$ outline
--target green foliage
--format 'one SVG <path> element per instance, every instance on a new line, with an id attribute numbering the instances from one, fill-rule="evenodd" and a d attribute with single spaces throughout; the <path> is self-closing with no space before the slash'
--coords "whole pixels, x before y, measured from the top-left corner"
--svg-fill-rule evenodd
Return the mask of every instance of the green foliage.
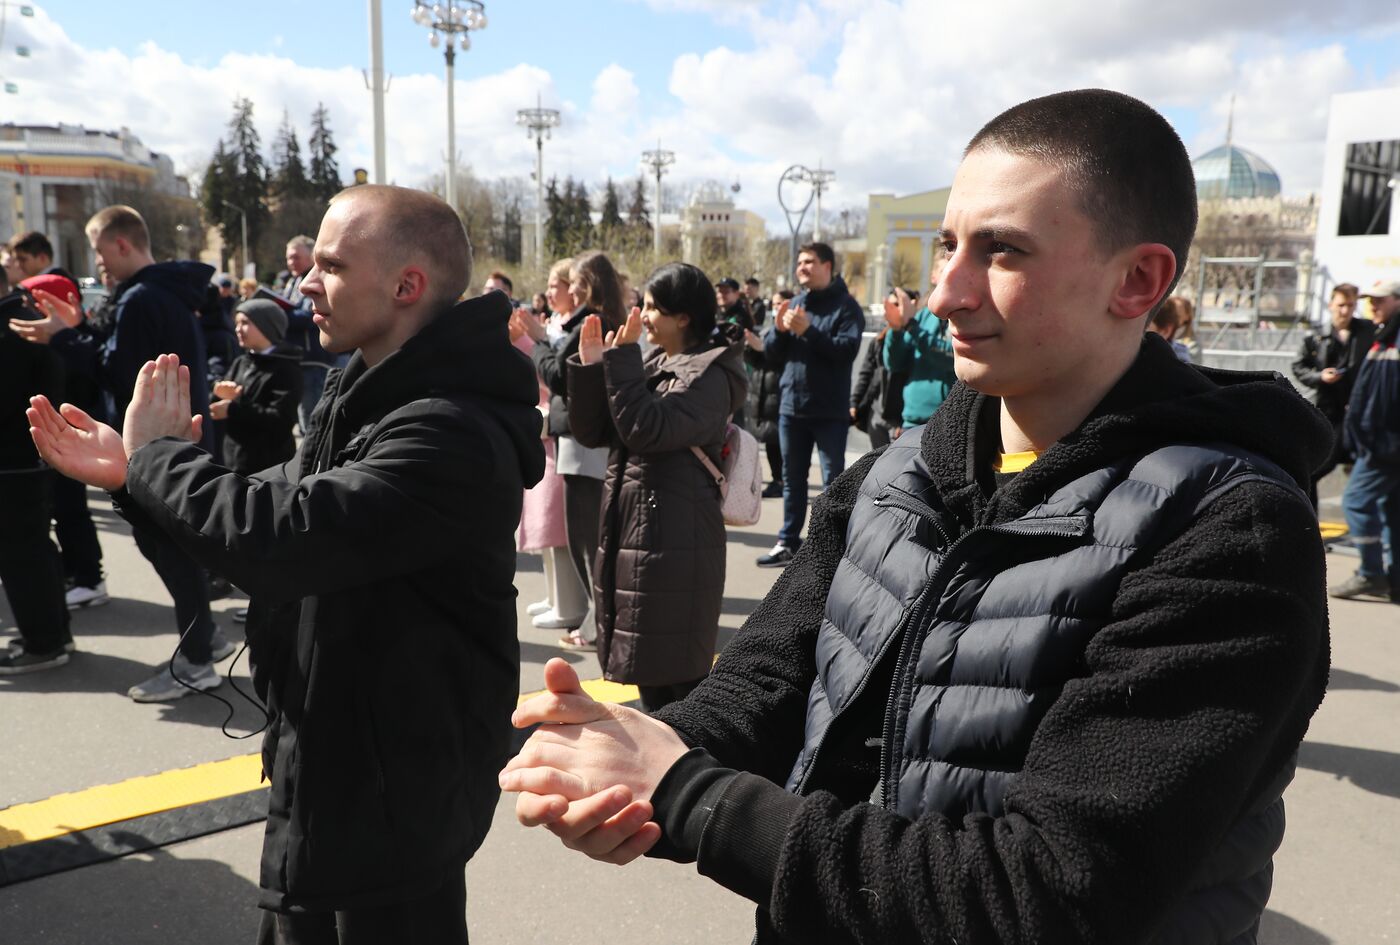
<path id="1" fill-rule="evenodd" d="M 309 176 L 315 196 L 325 203 L 343 188 L 335 155 L 337 150 L 329 124 L 328 112 L 322 102 L 318 104 L 312 116 L 312 130 L 309 140 Z"/>

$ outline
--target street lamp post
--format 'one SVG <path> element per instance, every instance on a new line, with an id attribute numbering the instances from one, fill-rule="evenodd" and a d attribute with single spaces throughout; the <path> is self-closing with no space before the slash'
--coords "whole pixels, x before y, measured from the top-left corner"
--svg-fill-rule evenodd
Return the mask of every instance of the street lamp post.
<path id="1" fill-rule="evenodd" d="M 374 146 L 374 184 L 386 184 L 385 97 L 386 92 L 383 62 L 382 0 L 369 0 L 369 24 L 371 59 L 369 82 L 371 87 Z"/>
<path id="2" fill-rule="evenodd" d="M 675 163 L 676 157 L 674 152 L 661 149 L 659 140 L 657 149 L 645 151 L 642 156 L 642 163 L 653 171 L 655 182 L 654 198 L 655 218 L 653 227 L 654 239 L 654 254 L 658 263 L 662 252 L 661 223 L 661 181 L 666 168 Z"/>
<path id="3" fill-rule="evenodd" d="M 456 179 L 454 68 L 456 50 L 458 46 L 465 52 L 471 48 L 469 32 L 486 28 L 487 21 L 482 0 L 439 0 L 429 3 L 424 0 L 415 0 L 412 17 L 416 23 L 431 30 L 429 43 L 434 49 L 442 44 L 442 37 L 446 36 L 445 52 L 447 95 L 447 159 L 445 197 L 447 203 L 456 210 Z"/>
<path id="4" fill-rule="evenodd" d="M 535 254 L 537 267 L 543 268 L 544 239 L 543 232 L 543 205 L 544 201 L 543 178 L 543 141 L 551 137 L 551 130 L 561 124 L 561 116 L 559 110 L 542 108 L 542 98 L 537 96 L 537 106 L 532 109 L 522 109 L 517 111 L 516 124 L 526 127 L 528 136 L 534 138 L 537 148 L 537 161 L 535 174 L 536 190 L 535 225 Z"/>
<path id="5" fill-rule="evenodd" d="M 239 213 L 241 222 L 242 251 L 243 277 L 250 277 L 249 268 L 247 224 L 246 213 L 242 208 L 223 199 L 223 205 Z"/>
<path id="6" fill-rule="evenodd" d="M 821 195 L 835 178 L 835 171 L 821 168 L 820 164 L 816 171 L 798 163 L 789 167 L 780 178 L 778 189 L 779 203 L 786 215 L 791 230 L 790 267 L 795 269 L 797 250 L 797 238 L 807 212 L 815 200 L 816 216 L 814 223 L 814 241 L 821 241 Z M 806 184 L 810 186 L 805 201 L 795 201 L 790 205 L 784 194 L 784 185 L 791 185 Z"/>
<path id="7" fill-rule="evenodd" d="M 823 169 L 819 161 L 819 167 L 815 170 L 803 168 L 805 175 L 804 179 L 811 184 L 814 192 L 816 209 L 814 224 L 814 241 L 822 241 L 822 195 L 824 191 L 834 180 L 836 175 L 833 170 Z"/>

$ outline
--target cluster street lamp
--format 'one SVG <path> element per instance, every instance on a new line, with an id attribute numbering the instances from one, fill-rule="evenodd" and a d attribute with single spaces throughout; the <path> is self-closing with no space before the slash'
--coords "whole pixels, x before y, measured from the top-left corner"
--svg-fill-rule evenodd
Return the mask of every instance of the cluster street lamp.
<path id="1" fill-rule="evenodd" d="M 789 167 L 780 178 L 778 188 L 778 199 L 788 221 L 791 233 L 790 258 L 790 269 L 795 269 L 797 252 L 797 239 L 809 208 L 815 200 L 816 216 L 814 223 L 814 240 L 821 241 L 821 195 L 836 177 L 834 170 L 820 168 L 820 164 L 816 171 L 798 163 Z M 808 185 L 804 200 L 799 199 L 801 189 L 795 190 L 798 185 Z M 786 197 L 794 197 L 791 204 Z M 785 186 L 790 189 L 785 196 Z"/>
<path id="2" fill-rule="evenodd" d="M 542 268 L 544 248 L 543 217 L 543 141 L 551 137 L 551 130 L 561 124 L 561 116 L 559 110 L 543 108 L 541 99 L 537 96 L 537 104 L 535 108 L 517 110 L 516 124 L 527 128 L 527 136 L 533 138 L 537 147 L 537 158 L 535 174 L 536 192 L 535 219 L 535 247 L 536 265 Z"/>
<path id="3" fill-rule="evenodd" d="M 469 50 L 471 45 L 469 32 L 486 28 L 487 21 L 482 0 L 439 0 L 429 3 L 424 0 L 416 0 L 411 16 L 415 22 L 431 31 L 429 42 L 433 48 L 438 48 L 446 37 L 445 51 L 447 96 L 447 160 L 445 194 L 446 202 L 456 210 L 456 162 L 454 96 L 454 66 L 456 49 Z"/>
<path id="4" fill-rule="evenodd" d="M 655 183 L 654 197 L 655 217 L 653 225 L 653 236 L 654 254 L 658 263 L 662 252 L 661 221 L 661 181 L 666 168 L 675 163 L 676 157 L 674 152 L 661 149 L 659 140 L 658 147 L 653 150 L 643 151 L 642 164 L 653 171 Z"/>

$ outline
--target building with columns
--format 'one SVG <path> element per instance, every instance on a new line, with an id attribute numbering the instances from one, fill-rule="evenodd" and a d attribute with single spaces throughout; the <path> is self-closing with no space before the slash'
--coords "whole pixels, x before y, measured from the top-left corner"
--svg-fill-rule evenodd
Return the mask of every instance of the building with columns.
<path id="1" fill-rule="evenodd" d="M 871 194 L 868 199 L 866 254 L 867 273 L 864 302 L 871 305 L 880 303 L 893 285 L 915 289 L 922 295 L 927 288 L 939 230 L 943 221 L 951 188 L 942 188 L 900 197 L 890 194 Z"/>
<path id="2" fill-rule="evenodd" d="M 694 192 L 681 213 L 682 258 L 687 262 L 699 265 L 704 258 L 721 254 L 726 257 L 745 252 L 761 243 L 765 237 L 765 223 L 762 217 L 751 211 L 738 208 L 730 192 L 718 182 L 711 180 L 703 184 Z"/>
<path id="3" fill-rule="evenodd" d="M 125 189 L 137 188 L 189 198 L 189 183 L 176 175 L 170 157 L 152 151 L 125 127 L 116 132 L 87 129 L 80 125 L 25 126 L 6 123 L 0 126 L 0 237 L 33 230 L 45 233 L 55 247 L 55 263 L 79 274 L 94 272 L 90 250 L 83 229 L 90 215 Z"/>

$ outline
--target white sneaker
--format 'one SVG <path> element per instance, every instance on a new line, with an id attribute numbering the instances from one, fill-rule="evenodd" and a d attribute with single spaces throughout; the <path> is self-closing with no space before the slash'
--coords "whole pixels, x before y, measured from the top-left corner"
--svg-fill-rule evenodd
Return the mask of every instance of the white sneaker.
<path id="1" fill-rule="evenodd" d="M 552 608 L 532 618 L 532 625 L 538 629 L 574 629 L 580 626 L 586 614 L 571 618 L 562 617 Z"/>
<path id="2" fill-rule="evenodd" d="M 91 588 L 77 585 L 67 591 L 65 596 L 67 608 L 73 610 L 103 605 L 110 601 L 104 580 Z"/>
<path id="3" fill-rule="evenodd" d="M 547 599 L 529 604 L 526 609 L 527 614 L 533 617 L 540 615 L 548 611 L 552 610 L 552 603 Z"/>

